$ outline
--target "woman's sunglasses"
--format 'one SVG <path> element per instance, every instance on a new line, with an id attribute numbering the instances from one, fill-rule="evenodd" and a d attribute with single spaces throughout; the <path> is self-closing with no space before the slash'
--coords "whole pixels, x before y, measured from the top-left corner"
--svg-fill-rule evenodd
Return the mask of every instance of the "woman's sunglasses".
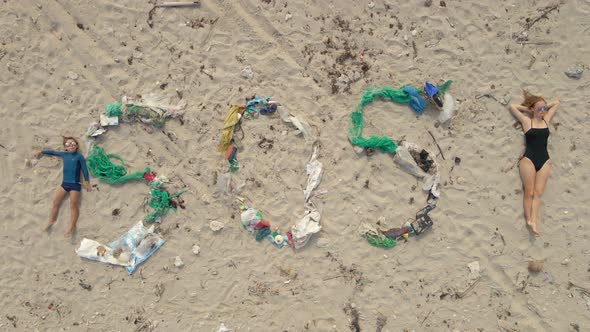
<path id="1" fill-rule="evenodd" d="M 77 146 L 77 143 L 73 142 L 68 142 L 64 143 L 65 148 L 66 147 L 70 147 Z"/>
<path id="2" fill-rule="evenodd" d="M 542 106 L 537 106 L 536 110 L 540 112 L 541 111 L 546 111 L 550 108 L 546 105 Z"/>

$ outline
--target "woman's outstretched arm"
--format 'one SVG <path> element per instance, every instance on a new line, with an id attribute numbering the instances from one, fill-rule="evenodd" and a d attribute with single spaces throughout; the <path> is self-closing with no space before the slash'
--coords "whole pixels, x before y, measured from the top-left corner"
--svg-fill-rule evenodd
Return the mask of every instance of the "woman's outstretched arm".
<path id="1" fill-rule="evenodd" d="M 522 112 L 530 112 L 530 111 L 527 107 L 517 104 L 511 104 L 509 107 L 510 112 L 518 119 L 523 127 L 523 129 L 530 125 L 530 118 L 524 115 Z"/>
<path id="2" fill-rule="evenodd" d="M 560 105 L 560 101 L 561 100 L 557 99 L 556 100 L 549 102 L 547 106 L 549 107 L 549 109 L 544 117 L 544 119 L 548 124 L 552 118 L 555 114 L 559 105 Z"/>

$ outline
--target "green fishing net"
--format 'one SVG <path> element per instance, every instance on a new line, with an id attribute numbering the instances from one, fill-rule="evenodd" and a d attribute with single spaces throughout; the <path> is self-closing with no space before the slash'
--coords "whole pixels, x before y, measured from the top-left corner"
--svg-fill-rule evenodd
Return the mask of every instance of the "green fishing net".
<path id="1" fill-rule="evenodd" d="M 119 184 L 134 180 L 143 179 L 144 173 L 150 172 L 150 169 L 146 167 L 144 171 L 137 171 L 127 175 L 127 169 L 125 168 L 123 159 L 115 154 L 106 154 L 103 148 L 95 145 L 90 152 L 86 160 L 88 168 L 94 177 L 96 177 L 110 184 Z M 120 161 L 120 164 L 116 164 L 111 161 L 112 158 Z"/>

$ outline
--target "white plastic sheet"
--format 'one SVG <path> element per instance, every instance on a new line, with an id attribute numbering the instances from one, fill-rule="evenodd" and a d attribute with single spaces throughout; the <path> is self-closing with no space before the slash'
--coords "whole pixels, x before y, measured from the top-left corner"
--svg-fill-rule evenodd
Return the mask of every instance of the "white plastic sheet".
<path id="1" fill-rule="evenodd" d="M 418 165 L 410 153 L 410 151 L 417 153 L 424 150 L 416 144 L 404 141 L 397 148 L 394 160 L 403 170 L 423 180 L 423 190 L 431 193 L 433 196 L 438 198 L 440 195 L 439 182 L 440 184 L 440 178 L 438 165 L 434 157 L 436 155 L 427 150 L 427 152 L 434 162 L 428 173 L 424 172 Z"/>
<path id="2" fill-rule="evenodd" d="M 443 108 L 438 118 L 439 122 L 443 123 L 451 119 L 453 116 L 456 108 L 455 101 L 451 94 L 447 92 L 444 96 L 443 107 Z"/>
<path id="3" fill-rule="evenodd" d="M 137 266 L 146 260 L 166 242 L 158 234 L 154 233 L 154 225 L 147 227 L 143 225 L 143 221 L 138 221 L 131 229 L 116 240 L 107 245 L 103 245 L 96 241 L 90 239 L 84 238 L 76 251 L 77 255 L 83 258 L 115 265 L 125 266 L 129 274 L 133 273 Z"/>
<path id="4" fill-rule="evenodd" d="M 277 106 L 277 110 L 283 122 L 291 123 L 298 129 L 298 133 L 302 134 L 305 140 L 313 140 L 312 130 L 311 126 L 306 122 L 297 118 L 293 115 L 288 112 L 283 106 Z"/>

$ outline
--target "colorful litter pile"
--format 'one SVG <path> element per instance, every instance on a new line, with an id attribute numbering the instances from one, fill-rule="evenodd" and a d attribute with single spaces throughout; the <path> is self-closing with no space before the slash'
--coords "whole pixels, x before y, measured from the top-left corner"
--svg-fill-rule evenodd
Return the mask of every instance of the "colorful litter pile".
<path id="1" fill-rule="evenodd" d="M 102 147 L 95 145 L 96 139 L 107 131 L 108 126 L 118 125 L 120 118 L 125 121 L 137 121 L 157 127 L 163 126 L 166 120 L 182 116 L 183 105 L 177 106 L 170 106 L 160 97 L 152 95 L 137 100 L 127 97 L 123 97 L 122 103 L 109 104 L 105 108 L 105 114 L 101 116 L 100 124 L 94 123 L 88 128 L 87 137 L 89 152 L 87 159 L 88 168 L 93 176 L 111 185 L 119 185 L 132 181 L 145 181 L 150 189 L 150 194 L 146 205 L 153 209 L 140 221 L 118 239 L 107 245 L 103 245 L 96 241 L 84 238 L 76 252 L 80 257 L 115 265 L 125 266 L 130 274 L 164 244 L 165 240 L 155 233 L 155 223 L 159 223 L 171 208 L 175 212 L 177 206 L 184 208 L 183 202 L 180 196 L 185 190 L 171 194 L 166 190 L 166 186 L 169 181 L 165 176 L 158 176 L 147 167 L 142 171 L 129 173 L 122 158 L 114 154 L 107 154 Z"/>
<path id="2" fill-rule="evenodd" d="M 432 226 L 432 221 L 427 213 L 435 208 L 437 200 L 440 195 L 439 182 L 440 184 L 439 168 L 434 154 L 420 147 L 416 144 L 404 141 L 397 143 L 389 137 L 378 137 L 374 136 L 367 138 L 362 136 L 364 125 L 363 117 L 365 106 L 377 99 L 387 100 L 402 104 L 408 104 L 416 114 L 423 114 L 427 100 L 440 112 L 439 122 L 447 122 L 453 115 L 455 106 L 453 97 L 446 91 L 453 81 L 448 81 L 443 84 L 436 86 L 428 82 L 424 86 L 423 92 L 419 91 L 407 85 L 400 89 L 394 89 L 386 87 L 374 87 L 364 92 L 360 101 L 350 116 L 349 137 L 351 144 L 361 151 L 375 149 L 392 154 L 394 160 L 402 169 L 423 181 L 422 189 L 428 193 L 427 203 L 426 207 L 419 211 L 413 223 L 406 223 L 401 227 L 388 230 L 380 230 L 370 224 L 365 223 L 359 228 L 359 232 L 371 245 L 388 248 L 394 247 L 399 239 L 403 238 L 407 239 L 410 234 L 418 235 Z"/>
<path id="3" fill-rule="evenodd" d="M 270 117 L 278 113 L 283 122 L 291 124 L 297 129 L 297 134 L 302 136 L 311 148 L 311 156 L 306 166 L 307 184 L 304 190 L 304 215 L 287 233 L 280 233 L 277 227 L 273 230 L 269 221 L 265 219 L 260 211 L 245 204 L 244 198 L 237 197 L 238 206 L 241 212 L 241 222 L 244 228 L 254 236 L 257 241 L 266 239 L 279 248 L 288 245 L 296 250 L 306 245 L 310 238 L 321 229 L 320 223 L 321 215 L 313 201 L 314 194 L 321 180 L 322 170 L 322 165 L 318 158 L 320 145 L 312 133 L 311 126 L 290 113 L 279 103 L 271 101 L 269 97 L 263 98 L 257 96 L 241 106 L 232 105 L 225 119 L 218 151 L 225 152 L 225 159 L 227 163 L 227 172 L 220 177 L 218 184 L 224 193 L 231 195 L 234 189 L 232 174 L 239 170 L 237 159 L 238 147 L 242 145 L 234 134 L 241 126 L 241 120 L 246 119 L 255 119 L 261 115 Z"/>

